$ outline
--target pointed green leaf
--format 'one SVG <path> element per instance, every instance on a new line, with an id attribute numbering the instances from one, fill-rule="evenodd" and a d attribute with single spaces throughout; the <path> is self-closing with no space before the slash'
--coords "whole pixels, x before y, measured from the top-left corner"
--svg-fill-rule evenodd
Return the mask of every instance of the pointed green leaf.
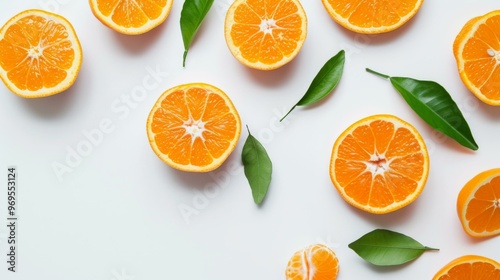
<path id="1" fill-rule="evenodd" d="M 249 134 L 242 151 L 242 160 L 244 167 L 244 172 L 252 190 L 253 197 L 256 204 L 261 204 L 267 193 L 271 181 L 272 169 L 272 163 L 265 149 L 262 145 L 250 132 L 247 125 L 247 129 Z"/>
<path id="2" fill-rule="evenodd" d="M 367 71 L 382 77 L 388 79 L 409 105 L 420 117 L 432 127 L 455 140 L 463 146 L 476 151 L 478 147 L 473 137 L 469 126 L 459 108 L 446 89 L 437 83 L 432 81 L 424 81 L 403 77 L 392 77 L 379 73 L 367 68 Z"/>
<path id="3" fill-rule="evenodd" d="M 292 111 L 298 106 L 310 105 L 319 101 L 329 95 L 339 82 L 342 76 L 345 60 L 345 52 L 346 51 L 342 50 L 327 61 L 313 80 L 311 84 L 305 94 L 290 110 L 280 121 L 282 121 Z"/>
<path id="4" fill-rule="evenodd" d="M 181 13 L 180 24 L 183 41 L 185 50 L 183 56 L 183 66 L 185 66 L 185 62 L 190 45 L 196 34 L 203 20 L 213 4 L 214 0 L 185 0 Z"/>
<path id="5" fill-rule="evenodd" d="M 382 266 L 401 265 L 417 258 L 426 250 L 440 250 L 424 246 L 412 238 L 400 233 L 382 229 L 377 229 L 366 234 L 357 240 L 347 246 L 353 250 L 363 259 L 375 265 Z"/>

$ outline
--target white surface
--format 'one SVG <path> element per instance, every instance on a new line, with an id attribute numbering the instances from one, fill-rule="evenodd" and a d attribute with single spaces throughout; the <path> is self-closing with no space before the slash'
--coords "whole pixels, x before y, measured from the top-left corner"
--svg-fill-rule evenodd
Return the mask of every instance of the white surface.
<path id="1" fill-rule="evenodd" d="M 5 261 L 0 265 L 0 279 L 146 280 L 151 279 L 199 280 L 204 279 L 283 279 L 287 261 L 295 251 L 316 242 L 326 243 L 337 253 L 341 267 L 338 279 L 430 279 L 438 269 L 456 257 L 467 254 L 479 254 L 500 260 L 500 238 L 477 241 L 468 237 L 461 228 L 455 210 L 456 197 L 462 186 L 479 172 L 499 165 L 500 109 L 483 104 L 471 95 L 459 80 L 452 52 L 453 39 L 468 19 L 499 8 L 497 1 L 426 1 L 415 18 L 398 30 L 386 35 L 370 36 L 350 33 L 332 21 L 319 0 L 302 0 L 309 19 L 307 39 L 301 52 L 292 63 L 272 72 L 262 72 L 245 68 L 234 59 L 225 45 L 223 23 L 230 0 L 216 0 L 190 50 L 185 69 L 181 68 L 183 47 L 179 24 L 182 1 L 176 0 L 169 17 L 164 24 L 147 34 L 135 37 L 117 34 L 103 25 L 92 15 L 87 1 L 65 0 L 4 1 L 0 6 L 0 23 L 27 8 L 55 9 L 73 23 L 83 47 L 84 61 L 77 82 L 68 92 L 44 99 L 26 100 L 19 98 L 0 85 L 0 168 L 17 165 L 19 176 L 18 274 L 7 273 Z M 243 132 L 237 148 L 224 165 L 210 174 L 191 174 L 173 170 L 158 159 L 149 146 L 145 131 L 145 122 L 152 105 L 163 91 L 178 84 L 197 81 L 206 82 L 221 88 L 231 97 L 240 113 L 242 120 L 263 143 L 274 163 L 273 182 L 262 207 L 255 206 L 240 161 L 241 150 L 247 134 Z M 337 136 L 354 121 L 375 113 L 395 114 L 416 126 L 425 138 L 430 152 L 431 168 L 426 188 L 418 200 L 409 206 L 392 214 L 377 216 L 358 211 L 345 203 L 333 187 L 328 172 L 331 149 Z M 477 152 L 469 151 L 447 138 L 441 138 L 412 111 L 388 82 L 365 72 L 365 66 L 389 74 L 437 81 L 449 91 L 464 113 L 480 148 Z M 386 228 L 404 233 L 440 251 L 426 253 L 410 264 L 393 268 L 377 268 L 363 261 L 346 245 L 375 228 Z M 275 121 L 300 98 L 321 66 L 340 49 L 346 49 L 347 59 L 343 78 L 334 93 L 319 105 L 295 110 L 280 127 Z M 52 167 L 55 162 L 66 164 L 67 153 L 86 140 L 83 132 L 99 128 L 99 123 L 108 118 L 114 129 L 59 181 Z M 129 96 L 156 67 L 169 77 L 160 77 L 157 86 L 125 113 L 121 96 Z M 0 259 L 4 260 L 6 252 L 6 178 L 0 181 Z M 218 182 L 223 185 L 203 201 L 197 192 Z M 180 208 L 190 206 L 198 211 L 187 219 L 181 215 Z"/>

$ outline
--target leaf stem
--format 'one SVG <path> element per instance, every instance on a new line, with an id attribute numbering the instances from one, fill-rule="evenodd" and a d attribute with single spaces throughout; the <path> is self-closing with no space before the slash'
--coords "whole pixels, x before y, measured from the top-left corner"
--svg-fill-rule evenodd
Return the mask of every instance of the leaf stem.
<path id="1" fill-rule="evenodd" d="M 184 52 L 183 57 L 183 67 L 185 67 L 185 63 L 188 52 L 187 48 Z"/>
<path id="2" fill-rule="evenodd" d="M 366 71 L 370 73 L 374 74 L 386 79 L 390 79 L 390 76 L 377 72 L 369 68 L 366 68 Z"/>
<path id="3" fill-rule="evenodd" d="M 441 249 L 435 248 L 433 248 L 425 246 L 424 249 L 427 250 L 434 251 L 438 251 Z"/>
<path id="4" fill-rule="evenodd" d="M 251 135 L 248 125 L 246 125 L 247 130 L 249 135 Z"/>
<path id="5" fill-rule="evenodd" d="M 286 114 L 286 115 L 281 118 L 280 121 L 281 122 L 295 109 L 297 105 L 294 105 Z"/>

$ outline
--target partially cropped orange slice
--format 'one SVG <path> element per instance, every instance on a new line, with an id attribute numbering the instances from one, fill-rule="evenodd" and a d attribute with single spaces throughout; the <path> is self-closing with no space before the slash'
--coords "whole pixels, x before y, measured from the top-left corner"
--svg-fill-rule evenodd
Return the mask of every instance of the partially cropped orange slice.
<path id="1" fill-rule="evenodd" d="M 429 168 L 429 160 L 426 145 L 417 130 L 410 124 L 392 115 L 375 115 L 360 120 L 351 125 L 337 138 L 333 148 L 330 165 L 330 176 L 334 185 L 343 199 L 353 206 L 370 213 L 383 214 L 397 210 L 413 202 L 420 194 L 424 188 L 427 179 Z"/>
<path id="2" fill-rule="evenodd" d="M 335 253 L 331 249 L 324 245 L 320 244 L 316 244 L 296 252 L 289 261 L 286 270 L 286 280 L 335 280 L 339 272 L 339 263 Z"/>
<path id="3" fill-rule="evenodd" d="M 221 165 L 234 149 L 239 139 L 241 131 L 241 124 L 239 114 L 228 96 L 221 90 L 211 85 L 200 83 L 194 83 L 177 86 L 164 92 L 156 102 L 149 115 L 147 122 L 147 133 L 151 147 L 160 159 L 172 167 L 183 171 L 200 172 L 210 171 Z"/>
<path id="4" fill-rule="evenodd" d="M 301 49 L 306 38 L 307 30 L 307 20 L 305 12 L 298 0 L 235 0 L 228 10 L 225 21 L 225 38 L 228 46 L 233 56 L 243 64 L 249 67 L 262 70 L 272 70 L 280 67 L 294 59 Z"/>
<path id="5" fill-rule="evenodd" d="M 94 15 L 104 24 L 114 30 L 121 33 L 131 35 L 142 34 L 147 32 L 164 22 L 170 12 L 174 0 L 89 0 L 91 9 Z"/>
<path id="6" fill-rule="evenodd" d="M 459 193 L 457 201 L 457 212 L 462 225 L 467 234 L 474 237 L 488 237 L 500 234 L 500 168 L 494 168 L 480 173 L 470 180 L 466 184 Z"/>
<path id="7" fill-rule="evenodd" d="M 436 273 L 432 280 L 500 280 L 500 263 L 494 260 L 482 256 L 472 255 L 465 255 L 452 261 L 446 265 Z"/>
<path id="8" fill-rule="evenodd" d="M 467 22 L 457 36 L 454 42 L 453 50 L 460 76 L 466 87 L 476 96 L 484 102 L 491 105 L 500 106 L 500 10 L 496 10 L 485 15 L 474 18 Z"/>
<path id="9" fill-rule="evenodd" d="M 369 1 L 363 0 L 322 0 L 323 4 L 330 15 L 337 23 L 350 30 L 355 32 L 367 34 L 374 34 L 383 33 L 395 30 L 403 25 L 407 22 L 420 10 L 423 0 L 373 0 Z"/>
<path id="10" fill-rule="evenodd" d="M 35 98 L 53 95 L 68 89 L 75 81 L 80 69 L 82 61 L 82 50 L 77 36 L 71 24 L 63 16 L 40 10 L 26 10 L 11 18 L 0 30 L 0 77 L 5 84 L 13 93 L 26 98 Z"/>

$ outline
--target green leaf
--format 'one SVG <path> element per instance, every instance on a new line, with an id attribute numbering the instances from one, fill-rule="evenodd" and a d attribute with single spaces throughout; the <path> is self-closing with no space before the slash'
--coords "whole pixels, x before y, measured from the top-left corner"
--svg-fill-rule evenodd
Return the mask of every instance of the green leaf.
<path id="1" fill-rule="evenodd" d="M 445 88 L 433 81 L 424 81 L 403 77 L 392 77 L 379 73 L 367 68 L 367 71 L 389 80 L 396 89 L 402 96 L 409 105 L 420 117 L 432 127 L 455 140 L 463 146 L 476 151 L 478 147 L 473 137 L 469 126 L 459 108 Z"/>
<path id="2" fill-rule="evenodd" d="M 256 204 L 261 204 L 267 193 L 271 181 L 272 169 L 272 163 L 265 149 L 257 139 L 251 135 L 247 125 L 247 129 L 249 134 L 242 151 L 242 160 L 244 167 L 244 172 L 252 190 L 253 197 Z"/>
<path id="3" fill-rule="evenodd" d="M 183 41 L 185 50 L 183 56 L 183 67 L 185 66 L 185 62 L 190 45 L 196 34 L 203 20 L 213 4 L 214 0 L 185 0 L 181 13 L 180 24 Z"/>
<path id="4" fill-rule="evenodd" d="M 357 240 L 347 246 L 353 250 L 363 259 L 377 266 L 387 266 L 403 264 L 415 259 L 421 255 L 425 250 L 440 250 L 424 246 L 412 238 L 400 233 L 382 229 L 377 229 L 366 234 Z"/>
<path id="5" fill-rule="evenodd" d="M 311 84 L 305 94 L 290 110 L 284 117 L 280 119 L 280 123 L 284 119 L 298 106 L 303 106 L 312 104 L 317 102 L 329 95 L 339 82 L 342 76 L 345 60 L 345 51 L 341 50 L 337 54 L 327 61 L 313 80 Z"/>

